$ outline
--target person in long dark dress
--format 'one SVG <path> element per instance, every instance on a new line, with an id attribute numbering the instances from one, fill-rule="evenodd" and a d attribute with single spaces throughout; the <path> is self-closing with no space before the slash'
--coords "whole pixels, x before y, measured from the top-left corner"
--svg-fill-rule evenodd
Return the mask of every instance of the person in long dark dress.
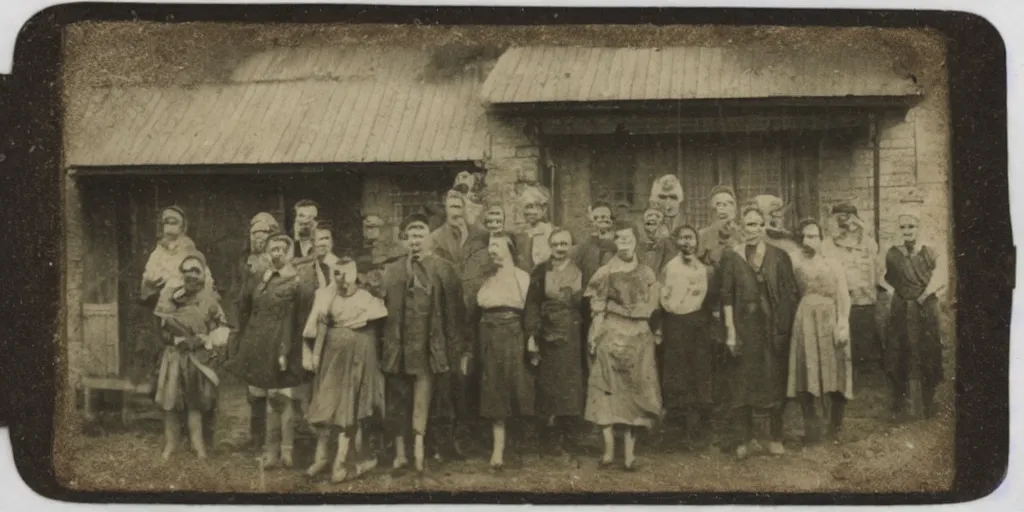
<path id="1" fill-rule="evenodd" d="M 224 359 L 217 354 L 226 349 L 230 328 L 227 318 L 213 293 L 205 287 L 207 269 L 204 258 L 197 253 L 185 257 L 179 267 L 183 277 L 182 281 L 172 280 L 162 289 L 162 296 L 155 309 L 155 315 L 160 319 L 165 346 L 161 361 L 155 400 L 165 414 L 164 419 L 166 444 L 162 456 L 166 461 L 178 445 L 181 428 L 180 413 L 186 414 L 191 444 L 200 460 L 207 456 L 207 438 L 212 439 L 212 432 L 203 432 L 207 428 L 213 428 L 212 422 L 204 422 L 204 417 L 215 412 L 220 379 L 215 368 L 217 360 Z"/>
<path id="2" fill-rule="evenodd" d="M 230 319 L 234 330 L 228 348 L 228 370 L 238 374 L 236 358 L 239 352 L 241 339 L 239 331 L 240 321 L 240 312 L 247 295 L 251 292 L 255 281 L 260 279 L 271 266 L 270 258 L 267 252 L 267 242 L 271 236 L 280 232 L 280 225 L 270 213 L 260 212 L 251 219 L 249 226 L 249 237 L 247 250 L 243 253 L 236 267 L 237 273 L 231 295 L 235 317 Z M 258 450 L 263 448 L 265 441 L 267 401 L 265 395 L 254 396 L 247 388 L 247 399 L 250 408 L 249 427 L 249 439 L 244 447 Z"/>
<path id="3" fill-rule="evenodd" d="M 906 206 L 898 216 L 898 224 L 903 242 L 887 250 L 885 279 L 895 290 L 891 308 L 888 341 L 885 352 L 885 366 L 893 391 L 892 411 L 897 420 L 920 416 L 930 417 L 935 414 L 934 397 L 935 389 L 943 378 L 940 314 L 938 294 L 945 288 L 948 270 L 945 253 L 919 241 L 920 214 L 914 206 Z"/>
<path id="4" fill-rule="evenodd" d="M 724 252 L 721 261 L 721 297 L 726 330 L 726 345 L 737 360 L 730 370 L 732 406 L 737 413 L 738 443 L 735 454 L 741 459 L 748 456 L 754 439 L 753 418 L 755 410 L 768 413 L 770 424 L 768 451 L 775 456 L 783 454 L 782 436 L 790 337 L 796 305 L 799 297 L 791 260 L 785 251 L 765 242 L 766 214 L 755 207 L 746 207 L 742 216 L 745 242 Z"/>
<path id="5" fill-rule="evenodd" d="M 699 449 L 708 444 L 711 427 L 711 415 L 713 403 L 714 346 L 721 341 L 719 324 L 713 313 L 719 308 L 714 268 L 699 260 L 698 232 L 692 226 L 684 225 L 676 229 L 672 236 L 680 253 L 667 262 L 660 276 L 663 341 L 661 345 L 662 353 L 662 396 L 668 413 L 684 420 L 688 444 Z"/>
<path id="6" fill-rule="evenodd" d="M 385 388 L 384 377 L 380 370 L 377 351 L 377 325 L 388 314 L 383 301 L 358 286 L 358 270 L 355 260 L 343 258 L 331 264 L 332 282 L 328 287 L 318 291 L 317 298 L 306 324 L 305 337 L 312 331 L 315 339 L 311 365 L 315 375 L 312 388 L 312 398 L 306 419 L 318 429 L 318 440 L 313 465 L 306 471 L 311 478 L 326 469 L 328 443 L 332 434 L 337 433 L 337 451 L 332 468 L 331 481 L 337 483 L 359 476 L 376 467 L 376 458 L 371 456 L 358 461 L 353 472 L 349 473 L 346 467 L 350 444 L 354 444 L 357 456 L 363 457 L 361 442 L 364 422 L 372 418 L 382 416 L 385 404 Z"/>
<path id="7" fill-rule="evenodd" d="M 536 405 L 537 413 L 545 420 L 543 440 L 547 446 L 544 452 L 557 453 L 564 451 L 565 443 L 572 434 L 571 420 L 583 416 L 585 401 L 585 388 L 582 360 L 584 334 L 581 304 L 583 288 L 582 273 L 569 257 L 573 243 L 571 232 L 558 228 L 550 236 L 551 259 L 537 267 L 531 276 L 525 311 L 525 324 L 531 359 L 538 367 Z"/>
<path id="8" fill-rule="evenodd" d="M 497 267 L 494 273 L 485 280 L 477 293 L 476 306 L 470 316 L 470 322 L 475 328 L 475 339 L 481 371 L 480 390 L 480 415 L 492 422 L 493 445 L 490 463 L 492 469 L 499 470 L 504 466 L 506 420 L 534 416 L 535 392 L 533 375 L 527 370 L 527 340 L 524 330 L 524 309 L 531 275 L 516 265 L 512 237 L 498 234 L 491 239 L 488 250 Z"/>
<path id="9" fill-rule="evenodd" d="M 822 244 L 822 228 L 816 220 L 810 219 L 801 222 L 797 229 L 798 241 L 804 248 L 792 256 L 795 274 L 801 294 L 794 321 L 790 356 L 787 397 L 799 399 L 804 417 L 805 443 L 813 444 L 821 438 L 821 424 L 815 402 L 821 400 L 829 417 L 826 435 L 830 440 L 837 440 L 842 425 L 843 413 L 847 401 L 853 398 L 853 371 L 850 340 L 850 298 L 846 282 L 846 274 L 839 262 L 829 258 L 820 251 Z"/>
<path id="10" fill-rule="evenodd" d="M 659 284 L 653 271 L 638 260 L 635 252 L 639 234 L 635 225 L 623 222 L 614 226 L 615 240 L 618 251 L 613 259 L 598 270 L 588 284 L 584 296 L 591 300 L 593 320 L 588 333 L 588 351 L 593 359 L 589 376 L 585 418 L 602 429 L 604 441 L 604 453 L 600 462 L 601 467 L 607 467 L 614 462 L 615 427 L 622 428 L 624 440 L 624 470 L 634 470 L 636 436 L 640 428 L 650 428 L 661 418 L 663 405 L 657 375 L 655 348 L 660 340 L 650 325 L 659 303 Z"/>
<path id="11" fill-rule="evenodd" d="M 409 466 L 405 442 L 410 432 L 414 435 L 414 461 L 417 471 L 424 472 L 424 442 L 429 418 L 450 421 L 455 414 L 450 392 L 433 393 L 436 379 L 443 378 L 456 367 L 463 376 L 467 373 L 471 353 L 465 341 L 466 329 L 463 324 L 466 320 L 461 283 L 451 264 L 430 252 L 428 219 L 423 215 L 411 215 L 403 221 L 402 229 L 409 255 L 385 268 L 383 288 L 385 304 L 389 314 L 385 324 L 381 347 L 381 366 L 386 378 L 386 423 L 395 440 L 396 454 L 393 466 L 396 470 Z"/>
<path id="12" fill-rule="evenodd" d="M 293 241 L 286 234 L 276 234 L 267 243 L 272 265 L 259 280 L 254 280 L 251 292 L 247 294 L 240 311 L 240 344 L 236 367 L 253 395 L 267 396 L 267 435 L 263 457 L 264 467 L 272 468 L 282 464 L 286 467 L 292 467 L 295 430 L 294 388 L 306 380 L 307 372 L 302 366 L 302 331 L 305 319 L 298 316 L 300 285 L 298 273 L 292 265 Z"/>

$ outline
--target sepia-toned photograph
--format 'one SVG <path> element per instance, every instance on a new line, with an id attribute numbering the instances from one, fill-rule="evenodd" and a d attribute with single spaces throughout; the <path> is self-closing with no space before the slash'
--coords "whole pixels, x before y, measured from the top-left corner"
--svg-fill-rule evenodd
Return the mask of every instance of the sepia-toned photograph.
<path id="1" fill-rule="evenodd" d="M 620 25 L 552 26 L 82 22 L 68 26 L 62 40 L 63 325 L 58 336 L 59 394 L 52 456 L 60 485 L 81 491 L 389 494 L 414 491 L 572 493 L 652 492 L 917 493 L 949 491 L 955 480 L 956 273 L 953 264 L 949 84 L 946 39 L 925 29 Z"/>

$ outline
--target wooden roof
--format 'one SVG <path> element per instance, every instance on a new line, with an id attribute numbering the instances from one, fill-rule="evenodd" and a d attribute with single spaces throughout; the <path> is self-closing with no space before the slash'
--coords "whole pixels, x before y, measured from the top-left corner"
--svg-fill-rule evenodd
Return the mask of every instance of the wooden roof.
<path id="1" fill-rule="evenodd" d="M 232 164 L 469 161 L 482 159 L 486 141 L 485 112 L 478 98 L 479 80 L 474 74 L 432 82 L 422 79 L 422 71 L 430 56 L 423 50 L 365 48 L 353 49 L 286 49 L 257 55 L 236 66 L 228 83 L 168 88 L 144 87 L 94 89 L 86 93 L 75 93 L 66 124 L 66 165 L 71 166 L 196 165 Z"/>
<path id="2" fill-rule="evenodd" d="M 484 101 L 495 104 L 618 101 L 838 97 L 856 96 L 867 97 L 916 95 L 922 93 L 912 79 L 895 72 L 893 63 L 851 53 L 850 57 L 839 62 L 827 59 L 811 59 L 799 54 L 769 57 L 754 49 L 689 47 L 627 48 L 541 47 L 513 47 L 501 56 L 483 86 L 481 94 Z"/>

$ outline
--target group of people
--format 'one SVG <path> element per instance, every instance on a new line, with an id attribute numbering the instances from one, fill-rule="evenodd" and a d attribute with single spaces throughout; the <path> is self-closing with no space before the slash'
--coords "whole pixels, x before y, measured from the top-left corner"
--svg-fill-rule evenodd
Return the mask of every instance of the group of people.
<path id="1" fill-rule="evenodd" d="M 204 458 L 214 427 L 220 367 L 237 374 L 248 386 L 252 443 L 263 448 L 263 467 L 292 467 L 296 427 L 309 424 L 318 436 L 310 477 L 329 470 L 334 483 L 360 476 L 378 465 L 370 438 L 393 447 L 393 468 L 424 470 L 429 449 L 455 459 L 463 454 L 458 440 L 482 421 L 491 424 L 491 469 L 501 471 L 505 465 L 507 426 L 534 425 L 551 454 L 587 433 L 578 427 L 582 418 L 603 438 L 602 468 L 616 465 L 616 440 L 623 440 L 622 469 L 636 469 L 635 447 L 639 432 L 668 420 L 684 427 L 688 447 L 702 450 L 709 442 L 714 411 L 727 411 L 732 453 L 742 459 L 760 450 L 759 437 L 772 455 L 782 455 L 783 410 L 790 398 L 802 407 L 806 443 L 839 436 L 845 403 L 854 396 L 854 360 L 882 361 L 892 384 L 894 415 L 933 414 L 933 394 L 942 374 L 938 295 L 946 282 L 943 252 L 918 240 L 919 213 L 909 206 L 898 214 L 901 241 L 881 255 L 850 203 L 832 209 L 839 230 L 827 237 L 821 222 L 809 218 L 787 232 L 783 201 L 761 194 L 739 207 L 734 190 L 718 185 L 707 196 L 715 221 L 700 230 L 678 219 L 683 195 L 679 180 L 670 174 L 656 181 L 640 224 L 617 219 L 611 204 L 597 202 L 589 210 L 593 233 L 581 240 L 548 220 L 549 192 L 531 184 L 519 196 L 526 228 L 510 233 L 502 206 L 472 208 L 463 185 L 444 194 L 445 224 L 433 230 L 425 215 L 411 214 L 398 225 L 400 245 L 383 236 L 381 216 L 363 217 L 363 246 L 335 252 L 333 229 L 310 200 L 295 204 L 292 237 L 282 231 L 274 216 L 262 212 L 251 219 L 248 250 L 238 261 L 238 282 L 223 300 L 202 256 L 186 234 L 186 214 L 174 206 L 161 211 L 162 237 L 143 275 L 143 297 L 152 306 L 165 342 L 155 400 L 165 412 L 166 459 L 178 445 L 184 418 L 195 453 Z M 877 329 L 875 310 L 881 290 L 893 295 L 887 335 Z M 766 437 L 756 431 L 754 418 L 763 415 L 770 421 Z"/>

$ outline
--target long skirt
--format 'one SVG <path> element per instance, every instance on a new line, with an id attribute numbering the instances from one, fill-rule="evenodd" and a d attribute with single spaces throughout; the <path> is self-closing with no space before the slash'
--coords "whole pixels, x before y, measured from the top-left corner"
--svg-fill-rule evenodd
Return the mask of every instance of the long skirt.
<path id="1" fill-rule="evenodd" d="M 385 382 L 378 363 L 375 335 L 372 329 L 353 330 L 335 325 L 327 331 L 319 368 L 314 378 L 312 399 L 307 414 L 307 421 L 318 426 L 334 426 L 344 428 L 356 426 L 358 422 L 383 412 L 385 404 Z"/>
<path id="2" fill-rule="evenodd" d="M 565 327 L 563 336 L 552 336 L 560 339 L 547 340 L 542 333 L 538 341 L 540 352 L 540 362 L 537 379 L 537 413 L 543 416 L 582 416 L 584 409 L 584 370 L 582 360 L 583 346 L 582 323 L 577 311 L 572 311 L 564 316 Z"/>
<path id="3" fill-rule="evenodd" d="M 696 406 L 709 406 L 713 404 L 714 348 L 716 341 L 716 332 L 717 322 L 707 311 L 700 310 L 683 315 L 666 313 L 663 318 L 663 334 L 662 351 L 664 367 L 662 385 L 662 393 L 666 407 L 670 409 L 678 409 Z"/>
<path id="4" fill-rule="evenodd" d="M 493 312 L 485 311 L 479 323 L 479 346 L 481 362 L 481 401 L 480 413 L 482 417 L 490 419 L 500 419 L 516 416 L 532 416 L 535 411 L 535 397 L 534 380 L 526 365 L 526 338 L 523 330 L 521 313 L 513 311 L 501 311 Z"/>
<path id="5" fill-rule="evenodd" d="M 809 294 L 802 298 L 796 310 L 789 355 L 789 369 L 787 391 L 787 396 L 796 397 L 801 393 L 809 393 L 816 397 L 835 392 L 843 394 L 846 399 L 854 399 L 851 347 L 848 342 L 841 350 L 836 347 L 835 331 L 837 323 L 836 299 L 816 294 Z"/>
<path id="6" fill-rule="evenodd" d="M 182 411 L 187 410 L 209 412 L 216 408 L 219 379 L 216 373 L 202 362 L 206 353 L 203 349 L 193 352 L 184 352 L 179 347 L 165 347 L 162 357 L 158 374 L 155 401 L 164 411 Z"/>
<path id="7" fill-rule="evenodd" d="M 788 341 L 776 339 L 775 330 L 769 316 L 763 307 L 755 303 L 740 304 L 734 309 L 736 332 L 739 354 L 728 365 L 729 395 L 732 407 L 752 407 L 760 409 L 771 408 L 782 405 L 786 399 L 787 373 L 787 365 L 789 357 Z"/>
<path id="8" fill-rule="evenodd" d="M 594 324 L 591 329 L 600 329 L 594 336 L 597 347 L 588 382 L 588 394 L 585 415 L 586 420 L 601 426 L 606 426 L 618 424 L 645 427 L 651 427 L 662 414 L 662 399 L 657 376 L 654 336 L 646 320 L 630 319 L 609 313 L 600 324 Z"/>

